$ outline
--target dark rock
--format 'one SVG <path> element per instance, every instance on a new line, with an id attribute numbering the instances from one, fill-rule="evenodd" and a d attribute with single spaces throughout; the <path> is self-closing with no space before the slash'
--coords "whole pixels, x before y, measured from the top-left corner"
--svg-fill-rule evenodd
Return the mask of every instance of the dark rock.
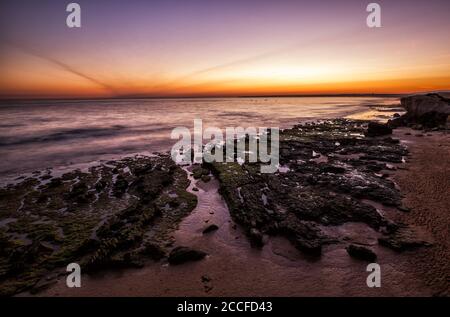
<path id="1" fill-rule="evenodd" d="M 388 126 L 394 129 L 399 127 L 406 126 L 408 121 L 406 114 L 404 115 L 393 119 L 389 119 L 387 123 Z"/>
<path id="2" fill-rule="evenodd" d="M 339 166 L 327 165 L 326 166 L 322 168 L 322 172 L 327 173 L 340 174 L 345 173 L 346 169 L 342 167 Z"/>
<path id="3" fill-rule="evenodd" d="M 212 178 L 208 175 L 202 175 L 201 178 L 202 181 L 206 183 L 210 181 L 211 179 Z"/>
<path id="4" fill-rule="evenodd" d="M 400 142 L 400 140 L 396 139 L 391 138 L 393 137 L 386 137 L 388 138 L 384 138 L 383 141 L 387 143 L 394 144 L 399 144 Z"/>
<path id="5" fill-rule="evenodd" d="M 79 182 L 73 186 L 69 196 L 72 198 L 75 198 L 82 195 L 86 194 L 86 193 L 88 190 L 87 184 L 83 182 Z"/>
<path id="6" fill-rule="evenodd" d="M 450 100 L 441 96 L 437 94 L 427 94 L 425 95 L 415 95 L 401 98 L 401 104 L 407 112 L 409 118 L 414 118 L 416 119 L 428 113 L 436 113 L 446 115 L 450 115 Z"/>
<path id="7" fill-rule="evenodd" d="M 86 183 L 80 181 L 80 182 L 74 185 L 73 185 L 72 189 L 67 196 L 68 199 L 76 202 L 80 204 L 84 204 L 90 202 L 88 201 L 92 198 L 92 194 L 87 192 L 89 189 Z"/>
<path id="8" fill-rule="evenodd" d="M 148 163 L 141 166 L 138 166 L 133 169 L 133 173 L 137 176 L 142 176 L 151 172 L 153 168 L 153 165 L 150 163 Z"/>
<path id="9" fill-rule="evenodd" d="M 53 179 L 49 182 L 47 186 L 50 188 L 55 188 L 61 186 L 63 183 L 61 179 L 59 178 L 55 178 Z"/>
<path id="10" fill-rule="evenodd" d="M 43 175 L 41 178 L 41 180 L 47 180 L 52 178 L 53 177 L 49 174 L 45 174 L 47 175 Z"/>
<path id="11" fill-rule="evenodd" d="M 212 224 L 208 226 L 201 232 L 204 234 L 210 233 L 210 232 L 218 230 L 220 228 L 217 225 L 213 224 Z"/>
<path id="12" fill-rule="evenodd" d="M 50 197 L 44 194 L 42 194 L 37 198 L 36 203 L 40 204 L 45 203 L 46 203 Z"/>
<path id="13" fill-rule="evenodd" d="M 175 248 L 170 252 L 170 254 L 168 260 L 170 264 L 175 265 L 176 265 L 191 261 L 197 261 L 201 260 L 207 255 L 205 252 L 192 249 L 187 247 L 180 246 Z"/>
<path id="14" fill-rule="evenodd" d="M 180 206 L 180 201 L 176 198 L 172 198 L 169 202 L 169 206 L 173 208 L 177 208 L 176 207 Z"/>
<path id="15" fill-rule="evenodd" d="M 203 177 L 201 176 L 205 176 L 209 175 L 209 170 L 206 169 L 201 167 L 202 166 L 196 166 L 192 171 L 194 179 L 199 179 Z"/>
<path id="16" fill-rule="evenodd" d="M 381 226 L 379 231 L 384 234 L 387 235 L 395 233 L 399 228 L 399 224 L 396 223 L 390 220 L 385 220 L 383 225 Z"/>
<path id="17" fill-rule="evenodd" d="M 97 192 L 101 192 L 104 188 L 106 188 L 108 184 L 107 183 L 106 181 L 102 180 L 98 181 L 95 185 L 95 188 Z"/>
<path id="18" fill-rule="evenodd" d="M 388 135 L 392 134 L 392 129 L 390 126 L 383 124 L 375 122 L 370 122 L 368 125 L 368 130 L 367 128 L 366 136 L 373 137 Z"/>
<path id="19" fill-rule="evenodd" d="M 208 285 L 204 285 L 204 289 L 206 293 L 210 292 L 213 288 L 212 286 Z"/>
<path id="20" fill-rule="evenodd" d="M 430 129 L 431 128 L 435 128 L 441 126 L 445 126 L 447 119 L 449 116 L 448 114 L 435 112 L 434 111 L 432 112 L 428 112 L 418 117 L 416 120 L 420 125 L 421 127 Z"/>
<path id="21" fill-rule="evenodd" d="M 321 235 L 320 231 L 313 223 L 309 222 L 305 222 L 294 219 L 288 219 L 279 224 L 277 231 L 282 235 L 286 237 L 297 249 L 310 255 L 317 256 L 321 256 L 322 247 L 326 239 Z"/>
<path id="22" fill-rule="evenodd" d="M 211 278 L 207 275 L 202 275 L 202 283 L 207 283 L 211 282 Z"/>
<path id="23" fill-rule="evenodd" d="M 446 125 L 450 114 L 450 99 L 445 98 L 437 94 L 428 94 L 426 95 L 417 95 L 405 97 L 401 99 L 401 103 L 407 112 L 402 116 L 389 121 L 388 125 L 394 128 L 402 126 L 408 126 L 420 130 L 424 128 L 427 129 L 446 129 Z"/>
<path id="24" fill-rule="evenodd" d="M 204 289 L 206 293 L 210 292 L 213 288 L 213 286 L 211 284 L 212 279 L 207 275 L 203 275 L 201 278 L 201 281 L 204 285 Z"/>
<path id="25" fill-rule="evenodd" d="M 115 184 L 114 182 L 113 192 L 114 196 L 119 197 L 121 197 L 126 191 L 129 185 L 128 181 L 121 175 L 118 175 Z"/>
<path id="26" fill-rule="evenodd" d="M 349 255 L 355 258 L 370 262 L 372 263 L 375 262 L 377 257 L 375 253 L 370 249 L 363 246 L 359 246 L 352 244 L 350 244 L 346 249 Z"/>
<path id="27" fill-rule="evenodd" d="M 211 281 L 211 278 L 207 275 L 203 275 L 201 278 L 202 283 L 207 283 Z"/>
<path id="28" fill-rule="evenodd" d="M 147 256 L 155 260 L 159 260 L 165 257 L 165 253 L 164 248 L 162 248 L 159 244 L 149 242 L 145 244 L 142 253 Z"/>
<path id="29" fill-rule="evenodd" d="M 263 239 L 263 235 L 259 230 L 255 228 L 251 228 L 248 234 L 251 244 L 256 247 L 262 247 L 264 244 Z"/>

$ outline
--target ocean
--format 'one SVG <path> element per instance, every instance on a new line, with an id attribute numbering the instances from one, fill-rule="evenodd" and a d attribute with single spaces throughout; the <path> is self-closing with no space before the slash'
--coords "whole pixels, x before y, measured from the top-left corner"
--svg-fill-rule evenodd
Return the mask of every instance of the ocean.
<path id="1" fill-rule="evenodd" d="M 119 158 L 130 155 L 169 151 L 171 147 L 176 141 L 170 138 L 171 130 L 176 127 L 185 127 L 193 129 L 193 119 L 202 119 L 204 128 L 210 126 L 222 128 L 229 127 L 275 127 L 286 128 L 305 120 L 345 117 L 383 120 L 399 109 L 388 107 L 399 103 L 397 98 L 363 97 L 263 97 L 255 98 L 149 99 L 109 100 L 62 100 L 40 101 L 4 101 L 0 103 L 0 178 L 4 180 L 22 174 L 48 168 L 69 168 Z"/>

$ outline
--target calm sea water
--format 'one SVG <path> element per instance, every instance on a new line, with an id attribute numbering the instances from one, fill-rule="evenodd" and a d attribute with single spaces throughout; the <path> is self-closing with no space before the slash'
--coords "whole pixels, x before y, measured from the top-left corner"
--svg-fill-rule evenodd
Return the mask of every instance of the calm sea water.
<path id="1" fill-rule="evenodd" d="M 301 98 L 239 98 L 191 99 L 107 100 L 55 101 L 4 102 L 0 104 L 0 178 L 40 169 L 73 165 L 122 157 L 130 154 L 168 151 L 175 141 L 170 139 L 171 129 L 182 126 L 192 129 L 194 118 L 202 118 L 204 126 L 227 127 L 247 126 L 285 128 L 301 121 L 313 119 L 345 117 L 350 115 L 370 113 L 368 105 L 384 105 L 395 104 L 399 100 L 392 98 L 352 97 L 305 97 Z"/>

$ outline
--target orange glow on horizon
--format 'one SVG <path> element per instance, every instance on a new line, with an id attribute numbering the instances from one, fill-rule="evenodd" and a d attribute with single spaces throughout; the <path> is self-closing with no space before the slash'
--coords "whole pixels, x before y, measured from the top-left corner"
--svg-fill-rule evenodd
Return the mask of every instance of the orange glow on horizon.
<path id="1" fill-rule="evenodd" d="M 185 8 L 194 5 L 182 2 L 160 7 L 163 18 L 158 15 L 157 8 L 146 2 L 127 6 L 130 11 L 123 10 L 122 4 L 91 20 L 78 30 L 69 29 L 60 24 L 57 5 L 37 6 L 33 9 L 46 16 L 46 20 L 26 19 L 28 13 L 33 12 L 11 2 L 10 9 L 0 13 L 7 27 L 0 35 L 0 98 L 28 98 L 151 97 L 338 94 L 396 94 L 443 90 L 450 90 L 450 42 L 446 40 L 450 24 L 445 10 L 439 10 L 441 3 L 423 3 L 418 1 L 411 12 L 405 12 L 402 5 L 395 2 L 383 4 L 383 28 L 371 29 L 365 25 L 366 12 L 364 7 L 350 2 L 333 6 L 341 15 L 312 2 L 307 7 L 295 2 L 282 5 L 274 3 L 255 11 L 256 2 L 248 7 L 240 2 L 215 3 L 206 1 L 187 13 Z M 95 13 L 95 3 L 88 2 L 85 9 Z M 199 9 L 209 13 L 199 16 Z"/>
<path id="2" fill-rule="evenodd" d="M 147 84 L 143 82 L 132 82 L 129 87 L 123 86 L 117 86 L 114 93 L 104 88 L 82 80 L 74 79 L 67 81 L 62 80 L 56 82 L 51 79 L 35 81 L 31 78 L 15 83 L 11 81 L 5 82 L 0 81 L 2 89 L 0 95 L 7 98 L 100 98 L 123 97 L 199 97 L 222 96 L 243 96 L 298 95 L 343 94 L 404 94 L 431 91 L 444 91 L 449 90 L 450 76 L 442 76 L 438 77 L 418 78 L 399 78 L 368 80 L 326 81 L 326 77 L 320 82 L 305 82 L 266 80 L 214 80 L 203 82 L 186 82 L 170 85 Z"/>

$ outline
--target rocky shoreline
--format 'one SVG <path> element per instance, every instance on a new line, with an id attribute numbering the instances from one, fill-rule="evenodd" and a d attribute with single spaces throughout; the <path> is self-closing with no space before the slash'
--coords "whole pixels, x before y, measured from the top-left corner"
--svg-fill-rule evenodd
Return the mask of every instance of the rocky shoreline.
<path id="1" fill-rule="evenodd" d="M 280 135 L 280 167 L 278 172 L 273 174 L 260 174 L 258 164 L 216 163 L 209 165 L 221 184 L 220 192 L 224 196 L 234 220 L 246 228 L 253 245 L 261 247 L 264 243 L 264 235 L 281 235 L 287 237 L 299 250 L 315 255 L 320 255 L 323 244 L 334 243 L 336 238 L 326 236 L 320 226 L 341 225 L 347 222 L 361 222 L 380 232 L 380 242 L 387 246 L 401 250 L 420 243 L 406 233 L 408 229 L 387 219 L 374 207 L 366 201 L 372 201 L 403 210 L 400 193 L 388 176 L 394 164 L 402 164 L 407 153 L 406 148 L 390 137 L 364 137 L 369 123 L 339 119 L 302 125 L 283 131 Z"/>
<path id="2" fill-rule="evenodd" d="M 153 157 L 138 156 L 95 166 L 84 172 L 77 170 L 55 178 L 48 172 L 38 172 L 16 184 L 0 189 L 0 295 L 12 295 L 27 290 L 37 292 L 49 286 L 61 275 L 65 274 L 65 265 L 71 262 L 79 262 L 84 272 L 94 272 L 105 269 L 121 267 L 142 267 L 147 260 L 166 261 L 172 265 L 201 260 L 206 256 L 205 252 L 174 244 L 172 234 L 179 222 L 194 209 L 197 203 L 196 196 L 186 190 L 190 182 L 185 170 L 174 164 L 169 156 L 161 154 Z M 297 250 L 312 257 L 320 257 L 324 246 L 340 243 L 345 245 L 349 256 L 365 261 L 374 261 L 377 255 L 371 247 L 355 239 L 330 233 L 328 228 L 354 222 L 364 223 L 377 233 L 378 244 L 399 252 L 432 245 L 433 241 L 424 237 L 411 226 L 388 216 L 384 207 L 404 215 L 409 210 L 402 202 L 402 195 L 392 179 L 395 169 L 401 169 L 408 155 L 408 149 L 391 135 L 393 124 L 384 125 L 366 121 L 335 119 L 297 125 L 280 133 L 280 167 L 275 174 L 261 174 L 259 163 L 215 163 L 192 167 L 192 177 L 209 182 L 211 173 L 219 180 L 221 194 L 225 200 L 233 220 L 243 227 L 252 246 L 259 249 L 273 236 L 286 237 Z M 440 119 L 438 129 L 443 129 Z"/>
<path id="3" fill-rule="evenodd" d="M 58 275 L 65 273 L 65 266 L 69 263 L 78 262 L 86 273 L 96 271 L 106 268 L 125 267 L 141 267 L 146 258 L 158 260 L 166 255 L 167 249 L 173 242 L 170 235 L 177 225 L 196 205 L 196 197 L 185 190 L 189 183 L 184 171 L 173 163 L 169 156 L 161 155 L 154 157 L 137 157 L 114 161 L 91 168 L 86 173 L 76 170 L 54 179 L 50 174 L 36 173 L 36 177 L 30 177 L 17 184 L 0 189 L 1 226 L 0 231 L 0 290 L 2 295 L 10 295 L 29 289 L 37 291 L 50 285 Z"/>

